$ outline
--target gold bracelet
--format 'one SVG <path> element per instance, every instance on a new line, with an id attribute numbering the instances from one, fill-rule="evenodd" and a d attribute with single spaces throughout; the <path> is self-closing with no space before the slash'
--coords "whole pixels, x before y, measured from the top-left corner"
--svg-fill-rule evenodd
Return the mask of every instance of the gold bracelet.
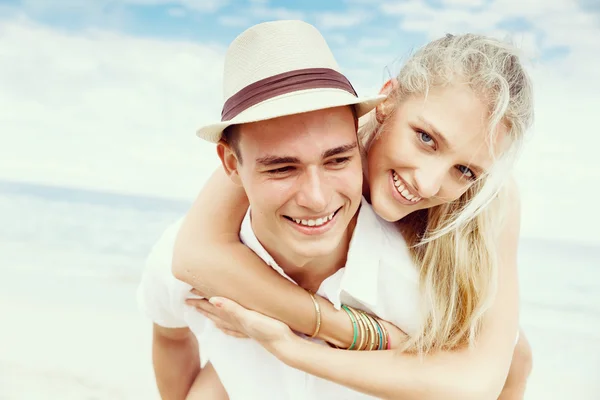
<path id="1" fill-rule="evenodd" d="M 359 312 L 352 307 L 348 306 L 346 306 L 352 313 L 355 317 L 357 321 L 358 327 L 359 338 L 358 343 L 355 349 L 356 350 L 363 350 L 363 347 L 366 343 L 366 332 L 367 328 L 364 322 L 360 316 Z"/>
<path id="2" fill-rule="evenodd" d="M 367 318 L 371 327 L 372 331 L 372 340 L 371 342 L 372 346 L 371 350 L 377 350 L 379 345 L 379 337 L 376 325 L 374 318 L 370 315 L 366 313 L 364 314 Z"/>
<path id="3" fill-rule="evenodd" d="M 317 320 L 316 325 L 314 332 L 310 337 L 315 338 L 318 334 L 320 330 L 321 324 L 321 313 L 320 306 L 312 292 L 307 292 L 309 293 L 313 302 L 315 308 L 316 316 Z"/>
<path id="4" fill-rule="evenodd" d="M 369 328 L 368 327 L 369 335 L 369 344 L 368 351 L 372 351 L 375 347 L 375 328 L 371 320 L 371 317 L 367 314 L 365 312 L 361 311 L 361 313 L 367 324 Z"/>

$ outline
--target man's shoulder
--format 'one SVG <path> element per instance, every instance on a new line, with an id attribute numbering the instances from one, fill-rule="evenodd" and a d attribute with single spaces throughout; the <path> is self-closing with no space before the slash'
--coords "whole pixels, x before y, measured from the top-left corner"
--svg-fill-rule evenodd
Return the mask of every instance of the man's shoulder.
<path id="1" fill-rule="evenodd" d="M 359 219 L 364 220 L 366 224 L 360 224 L 360 229 L 365 230 L 368 234 L 375 230 L 381 232 L 381 239 L 388 243 L 391 242 L 397 245 L 398 241 L 405 244 L 406 243 L 397 223 L 387 221 L 382 218 L 376 213 L 371 204 L 364 200 L 359 211 Z"/>
<path id="2" fill-rule="evenodd" d="M 380 262 L 386 262 L 396 266 L 408 264 L 412 265 L 412 259 L 409 252 L 407 243 L 403 235 L 397 222 L 393 222 L 387 221 L 377 215 L 372 206 L 364 200 L 359 215 L 366 223 L 361 225 L 361 237 L 366 238 L 369 243 L 373 248 L 377 248 Z"/>
<path id="3" fill-rule="evenodd" d="M 172 273 L 171 269 L 174 246 L 177 236 L 183 221 L 182 217 L 167 227 L 153 246 L 146 260 L 145 266 L 137 292 L 138 305 L 142 312 L 158 325 L 169 328 L 177 328 L 187 326 L 184 316 L 184 301 L 189 292 L 190 286 L 176 279 Z"/>
<path id="4" fill-rule="evenodd" d="M 162 269 L 168 267 L 169 272 L 171 267 L 174 247 L 176 239 L 183 222 L 184 216 L 169 225 L 162 233 L 152 247 L 146 261 L 146 268 L 158 268 Z"/>

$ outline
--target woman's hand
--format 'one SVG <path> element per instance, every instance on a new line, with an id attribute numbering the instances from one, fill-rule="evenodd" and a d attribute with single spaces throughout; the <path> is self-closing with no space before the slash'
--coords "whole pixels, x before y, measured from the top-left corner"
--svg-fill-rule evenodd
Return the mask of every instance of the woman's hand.
<path id="1" fill-rule="evenodd" d="M 228 335 L 239 338 L 248 338 L 248 336 L 236 329 L 234 325 L 227 319 L 228 315 L 212 304 L 206 299 L 187 299 L 185 303 L 196 308 L 196 310 L 212 321 L 219 330 Z"/>
<path id="2" fill-rule="evenodd" d="M 204 315 L 215 322 L 216 326 L 229 335 L 239 337 L 248 337 L 254 339 L 269 351 L 275 354 L 279 346 L 291 340 L 298 338 L 287 325 L 282 322 L 259 313 L 245 308 L 233 301 L 225 298 L 218 297 L 214 297 L 209 300 L 197 299 L 189 299 L 185 302 L 195 307 Z"/>

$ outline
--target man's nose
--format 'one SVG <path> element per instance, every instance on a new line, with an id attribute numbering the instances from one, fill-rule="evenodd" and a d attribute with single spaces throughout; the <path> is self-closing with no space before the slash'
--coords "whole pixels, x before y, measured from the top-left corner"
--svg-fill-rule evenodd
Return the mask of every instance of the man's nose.
<path id="1" fill-rule="evenodd" d="M 298 205 L 308 209 L 316 213 L 325 211 L 329 202 L 327 184 L 323 178 L 321 172 L 316 170 L 308 170 L 304 175 L 300 183 L 300 187 L 298 191 L 297 198 Z"/>

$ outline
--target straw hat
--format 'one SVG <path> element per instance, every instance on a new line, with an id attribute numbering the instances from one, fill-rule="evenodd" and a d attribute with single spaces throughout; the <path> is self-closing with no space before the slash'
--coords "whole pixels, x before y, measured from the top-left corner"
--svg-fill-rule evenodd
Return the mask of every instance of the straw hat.
<path id="1" fill-rule="evenodd" d="M 385 96 L 359 97 L 346 77 L 339 72 L 339 68 L 326 42 L 318 30 L 310 24 L 301 21 L 289 20 L 263 23 L 253 26 L 236 38 L 230 46 L 225 57 L 223 90 L 224 100 L 220 122 L 204 126 L 197 130 L 197 134 L 200 138 L 213 142 L 218 142 L 224 129 L 230 125 L 261 121 L 283 116 L 348 105 L 354 105 L 359 118 L 377 106 Z"/>

